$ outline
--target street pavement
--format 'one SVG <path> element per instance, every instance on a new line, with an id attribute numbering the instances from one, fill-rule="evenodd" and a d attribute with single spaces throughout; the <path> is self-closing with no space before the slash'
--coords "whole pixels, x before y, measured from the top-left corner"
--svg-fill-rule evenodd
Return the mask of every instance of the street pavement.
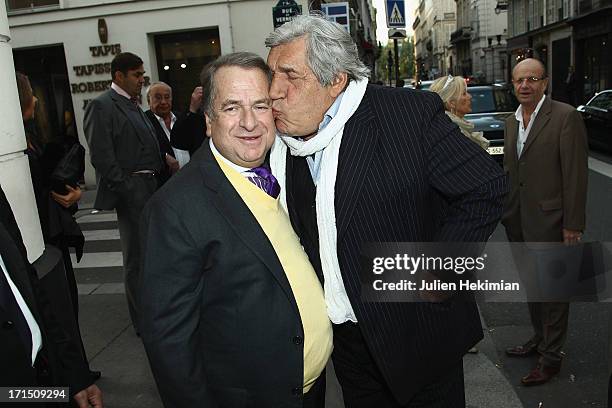
<path id="1" fill-rule="evenodd" d="M 549 383 L 539 387 L 527 388 L 520 385 L 520 378 L 530 370 L 535 360 L 509 359 L 504 354 L 505 347 L 526 341 L 532 335 L 526 305 L 517 303 L 480 303 L 485 339 L 478 345 L 479 353 L 465 355 L 464 366 L 467 404 L 468 408 L 537 408 L 541 402 L 541 408 L 578 408 L 583 407 L 602 408 L 606 406 L 609 338 L 610 304 L 578 303 L 571 306 L 569 332 L 565 352 L 567 357 L 560 375 Z M 79 289 L 80 325 L 91 368 L 103 372 L 98 384 L 104 393 L 105 406 L 112 408 L 156 408 L 162 406 L 141 341 L 133 331 L 128 314 L 123 285 L 122 259 L 115 212 L 96 212 L 92 207 L 95 191 L 85 191 L 77 217 L 86 238 L 85 253 L 80 263 L 73 259 Z M 586 240 L 612 241 L 612 219 L 609 215 L 609 205 L 612 201 L 612 166 L 604 156 L 590 161 L 588 216 Z M 343 406 L 341 393 L 330 364 L 327 371 L 328 379 L 327 408 L 339 408 Z M 493 236 L 493 240 L 505 240 L 502 229 L 498 228 Z"/>

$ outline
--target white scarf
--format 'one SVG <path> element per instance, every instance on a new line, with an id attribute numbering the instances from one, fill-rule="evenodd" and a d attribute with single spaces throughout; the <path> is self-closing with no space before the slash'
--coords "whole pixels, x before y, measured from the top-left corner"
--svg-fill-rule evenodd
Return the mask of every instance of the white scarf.
<path id="1" fill-rule="evenodd" d="M 323 272 L 325 277 L 324 288 L 325 296 L 331 321 L 335 323 L 342 323 L 348 319 L 356 321 L 353 310 L 346 296 L 337 296 L 337 290 L 331 290 L 329 283 L 329 277 L 334 276 L 339 283 L 343 286 L 337 254 L 337 235 L 335 211 L 335 185 L 339 152 L 345 124 L 357 109 L 365 93 L 368 81 L 366 80 L 351 81 L 343 96 L 337 113 L 327 126 L 311 139 L 305 141 L 286 135 L 278 135 L 271 150 L 270 163 L 272 172 L 278 180 L 281 187 L 280 200 L 283 207 L 287 212 L 286 185 L 286 153 L 289 146 L 291 156 L 308 156 L 322 150 L 320 177 L 316 187 L 316 207 L 319 236 L 319 250 Z M 349 315 L 335 316 L 329 310 L 347 310 Z"/>

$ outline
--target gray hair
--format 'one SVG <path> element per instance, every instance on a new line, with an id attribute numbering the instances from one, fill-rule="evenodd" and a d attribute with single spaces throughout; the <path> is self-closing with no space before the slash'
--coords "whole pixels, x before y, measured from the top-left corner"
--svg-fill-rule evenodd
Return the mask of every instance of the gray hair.
<path id="1" fill-rule="evenodd" d="M 165 86 L 169 88 L 170 90 L 171 96 L 172 94 L 172 88 L 166 83 L 161 81 L 158 81 L 151 83 L 147 89 L 146 94 L 146 98 L 149 104 L 150 104 L 150 93 L 152 89 L 156 86 Z"/>
<path id="2" fill-rule="evenodd" d="M 200 78 L 201 84 L 204 90 L 204 94 L 202 104 L 203 111 L 211 118 L 215 118 L 215 113 L 213 107 L 214 100 L 216 95 L 215 75 L 222 67 L 237 67 L 245 69 L 257 69 L 263 72 L 268 81 L 268 87 L 270 86 L 272 78 L 272 72 L 264 60 L 256 54 L 249 52 L 236 52 L 221 56 L 204 67 L 201 73 Z"/>
<path id="3" fill-rule="evenodd" d="M 302 37 L 306 36 L 306 53 L 308 66 L 313 72 L 322 86 L 329 86 L 339 73 L 346 73 L 349 80 L 359 80 L 369 77 L 370 71 L 360 59 L 357 47 L 349 33 L 339 24 L 326 20 L 321 12 L 314 12 L 309 15 L 296 16 L 293 20 L 279 27 L 266 38 L 265 45 L 270 48 L 291 42 Z"/>
<path id="4" fill-rule="evenodd" d="M 444 103 L 446 110 L 450 110 L 449 101 L 457 101 L 466 90 L 467 88 L 466 82 L 464 78 L 460 76 L 455 76 L 449 75 L 436 79 L 430 86 L 429 90 L 438 94 Z"/>

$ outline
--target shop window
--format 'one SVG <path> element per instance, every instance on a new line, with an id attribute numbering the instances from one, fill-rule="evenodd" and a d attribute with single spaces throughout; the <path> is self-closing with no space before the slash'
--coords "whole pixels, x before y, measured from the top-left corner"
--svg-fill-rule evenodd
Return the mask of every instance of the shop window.
<path id="1" fill-rule="evenodd" d="M 6 0 L 7 8 L 8 11 L 17 11 L 48 7 L 51 6 L 59 6 L 59 0 Z"/>

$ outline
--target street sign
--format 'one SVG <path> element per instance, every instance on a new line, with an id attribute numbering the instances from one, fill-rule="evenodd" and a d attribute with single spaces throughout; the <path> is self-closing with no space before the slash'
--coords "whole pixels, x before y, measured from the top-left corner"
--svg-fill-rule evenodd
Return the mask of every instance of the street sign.
<path id="1" fill-rule="evenodd" d="M 321 4 L 321 11 L 326 15 L 326 19 L 337 23 L 343 26 L 346 31 L 350 33 L 349 18 L 349 2 L 339 2 L 337 3 L 327 3 Z"/>
<path id="2" fill-rule="evenodd" d="M 388 38 L 391 39 L 403 39 L 407 37 L 406 32 L 406 30 L 402 29 L 389 29 L 388 32 Z"/>
<path id="3" fill-rule="evenodd" d="M 302 14 L 302 6 L 297 4 L 294 0 L 279 0 L 275 7 L 273 7 L 273 17 L 274 29 L 293 19 L 294 16 Z"/>
<path id="4" fill-rule="evenodd" d="M 387 26 L 390 28 L 403 28 L 406 26 L 405 19 L 405 11 L 404 0 L 386 0 L 386 6 Z"/>

